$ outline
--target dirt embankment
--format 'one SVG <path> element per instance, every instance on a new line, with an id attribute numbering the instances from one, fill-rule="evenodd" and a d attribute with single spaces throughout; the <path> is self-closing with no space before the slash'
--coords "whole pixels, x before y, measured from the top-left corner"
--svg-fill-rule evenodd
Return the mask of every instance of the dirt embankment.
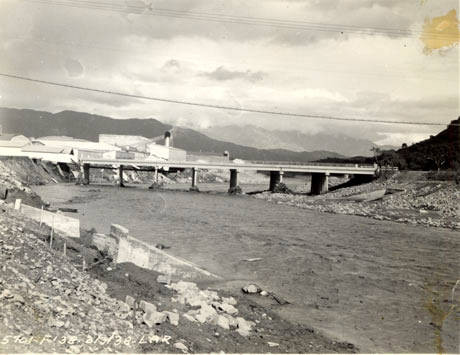
<path id="1" fill-rule="evenodd" d="M 425 173 L 413 172 L 401 172 L 386 180 L 377 180 L 373 182 L 361 185 L 339 189 L 320 196 L 310 196 L 303 194 L 285 194 L 264 192 L 254 197 L 278 203 L 296 206 L 301 208 L 317 210 L 323 212 L 364 216 L 382 220 L 390 220 L 403 223 L 420 224 L 437 227 L 445 227 L 455 229 L 460 229 L 460 186 L 452 181 L 436 181 L 427 179 Z M 379 192 L 385 195 L 379 197 Z"/>
<path id="2" fill-rule="evenodd" d="M 1 198 L 9 202 L 13 202 L 17 199 L 21 199 L 25 203 L 32 206 L 39 207 L 43 204 L 41 198 L 30 189 L 30 185 L 40 185 L 57 182 L 61 178 L 54 173 L 52 164 L 31 161 L 31 159 L 19 157 L 13 158 L 0 158 L 0 188 L 2 192 Z"/>

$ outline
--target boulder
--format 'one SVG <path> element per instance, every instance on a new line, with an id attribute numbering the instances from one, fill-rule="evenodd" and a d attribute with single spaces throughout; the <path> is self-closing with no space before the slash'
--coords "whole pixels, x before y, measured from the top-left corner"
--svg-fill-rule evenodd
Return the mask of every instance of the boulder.
<path id="1" fill-rule="evenodd" d="M 178 326 L 179 322 L 179 314 L 177 313 L 167 311 L 163 312 L 167 315 L 167 319 L 169 320 L 170 324 L 175 325 L 173 326 Z"/>
<path id="2" fill-rule="evenodd" d="M 202 304 L 198 314 L 194 317 L 201 323 L 214 323 L 217 317 L 217 313 L 215 309 L 212 307 L 206 304 Z"/>
<path id="3" fill-rule="evenodd" d="M 173 346 L 177 349 L 178 349 L 184 352 L 188 352 L 188 348 L 184 344 L 180 342 L 175 342 Z"/>
<path id="4" fill-rule="evenodd" d="M 135 304 L 135 300 L 132 296 L 128 295 L 127 294 L 125 301 L 126 304 L 132 309 L 134 308 Z"/>
<path id="5" fill-rule="evenodd" d="M 218 315 L 216 322 L 217 325 L 224 329 L 230 330 L 230 325 L 229 321 L 226 317 L 222 315 Z"/>
<path id="6" fill-rule="evenodd" d="M 167 318 L 167 316 L 165 313 L 161 312 L 153 311 L 155 312 L 150 312 L 146 313 L 143 315 L 143 319 L 144 323 L 148 325 L 150 327 L 161 324 L 165 322 Z"/>
<path id="7" fill-rule="evenodd" d="M 145 313 L 156 312 L 157 310 L 156 306 L 155 305 L 150 303 L 143 300 L 141 300 L 139 304 L 140 309 L 142 309 Z"/>
<path id="8" fill-rule="evenodd" d="M 249 336 L 250 334 L 251 329 L 254 324 L 253 322 L 247 321 L 243 318 L 241 317 L 237 317 L 236 320 L 238 324 L 237 332 L 241 335 L 245 337 Z"/>
<path id="9" fill-rule="evenodd" d="M 258 286 L 254 284 L 249 284 L 251 285 L 244 286 L 242 289 L 244 293 L 253 294 L 258 293 L 262 290 Z"/>

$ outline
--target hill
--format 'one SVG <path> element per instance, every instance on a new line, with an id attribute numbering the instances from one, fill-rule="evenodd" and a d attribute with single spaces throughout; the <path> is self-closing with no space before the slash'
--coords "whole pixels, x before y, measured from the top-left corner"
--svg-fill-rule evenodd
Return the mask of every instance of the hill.
<path id="1" fill-rule="evenodd" d="M 125 119 L 114 119 L 109 117 L 73 111 L 63 111 L 55 114 L 43 111 L 23 109 L 0 108 L 0 123 L 3 127 L 4 132 L 23 134 L 30 137 L 51 136 L 69 136 L 94 141 L 98 141 L 98 135 L 102 133 L 109 134 L 116 134 L 139 135 L 149 138 L 160 136 L 167 130 L 172 130 L 172 126 L 161 122 L 155 119 L 139 119 L 135 118 Z M 334 152 L 322 151 L 306 152 L 308 151 L 296 152 L 284 149 L 259 149 L 214 139 L 191 129 L 174 127 L 173 132 L 173 138 L 174 146 L 188 151 L 217 153 L 221 154 L 225 151 L 229 151 L 233 157 L 250 160 L 297 161 L 305 162 L 330 157 L 338 158 L 343 156 Z"/>
<path id="2" fill-rule="evenodd" d="M 402 170 L 456 170 L 460 169 L 460 117 L 452 121 L 446 128 L 436 135 L 407 147 L 405 146 L 397 150 L 382 150 L 377 159 L 380 165 L 390 165 L 397 166 Z M 358 156 L 349 158 L 330 158 L 322 159 L 323 162 L 354 163 L 372 163 L 376 158 Z"/>
<path id="3" fill-rule="evenodd" d="M 410 170 L 429 170 L 456 169 L 460 168 L 460 116 L 458 119 L 451 121 L 447 128 L 436 135 L 432 136 L 428 139 L 414 144 L 408 147 L 404 147 L 396 151 L 394 155 L 397 159 L 397 164 L 402 168 L 406 168 Z"/>

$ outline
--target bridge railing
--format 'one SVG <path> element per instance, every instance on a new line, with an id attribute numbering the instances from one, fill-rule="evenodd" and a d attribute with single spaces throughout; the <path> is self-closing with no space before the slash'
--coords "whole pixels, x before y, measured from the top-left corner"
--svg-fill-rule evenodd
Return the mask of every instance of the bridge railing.
<path id="1" fill-rule="evenodd" d="M 368 164 L 364 164 L 342 163 L 333 163 L 311 162 L 306 162 L 284 161 L 248 161 L 248 163 L 255 164 L 279 165 L 308 166 L 332 166 L 337 167 L 335 166 L 346 167 L 371 168 L 376 168 L 377 166 L 376 165 Z"/>

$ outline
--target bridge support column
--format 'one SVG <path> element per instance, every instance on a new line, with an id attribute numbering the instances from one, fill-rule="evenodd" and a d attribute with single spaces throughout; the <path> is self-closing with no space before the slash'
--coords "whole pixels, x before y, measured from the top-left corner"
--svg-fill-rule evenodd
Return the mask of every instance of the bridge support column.
<path id="1" fill-rule="evenodd" d="M 89 185 L 90 183 L 90 165 L 88 164 L 83 164 L 83 185 Z"/>
<path id="2" fill-rule="evenodd" d="M 198 170 L 196 168 L 192 168 L 192 185 L 190 189 L 188 190 L 193 191 L 199 191 L 197 184 L 198 180 Z"/>
<path id="3" fill-rule="evenodd" d="M 241 189 L 238 185 L 238 170 L 236 169 L 230 169 L 230 181 L 229 186 L 228 193 L 232 194 L 241 193 Z"/>
<path id="4" fill-rule="evenodd" d="M 121 187 L 125 187 L 123 177 L 123 172 L 124 170 L 123 165 L 120 165 L 118 169 L 119 182 L 119 186 Z"/>
<path id="5" fill-rule="evenodd" d="M 329 173 L 312 173 L 311 180 L 311 194 L 314 195 L 318 195 L 329 192 L 328 191 L 328 181 Z"/>
<path id="6" fill-rule="evenodd" d="M 275 189 L 276 185 L 280 183 L 282 179 L 280 171 L 270 171 L 270 176 L 269 191 L 273 192 Z"/>

